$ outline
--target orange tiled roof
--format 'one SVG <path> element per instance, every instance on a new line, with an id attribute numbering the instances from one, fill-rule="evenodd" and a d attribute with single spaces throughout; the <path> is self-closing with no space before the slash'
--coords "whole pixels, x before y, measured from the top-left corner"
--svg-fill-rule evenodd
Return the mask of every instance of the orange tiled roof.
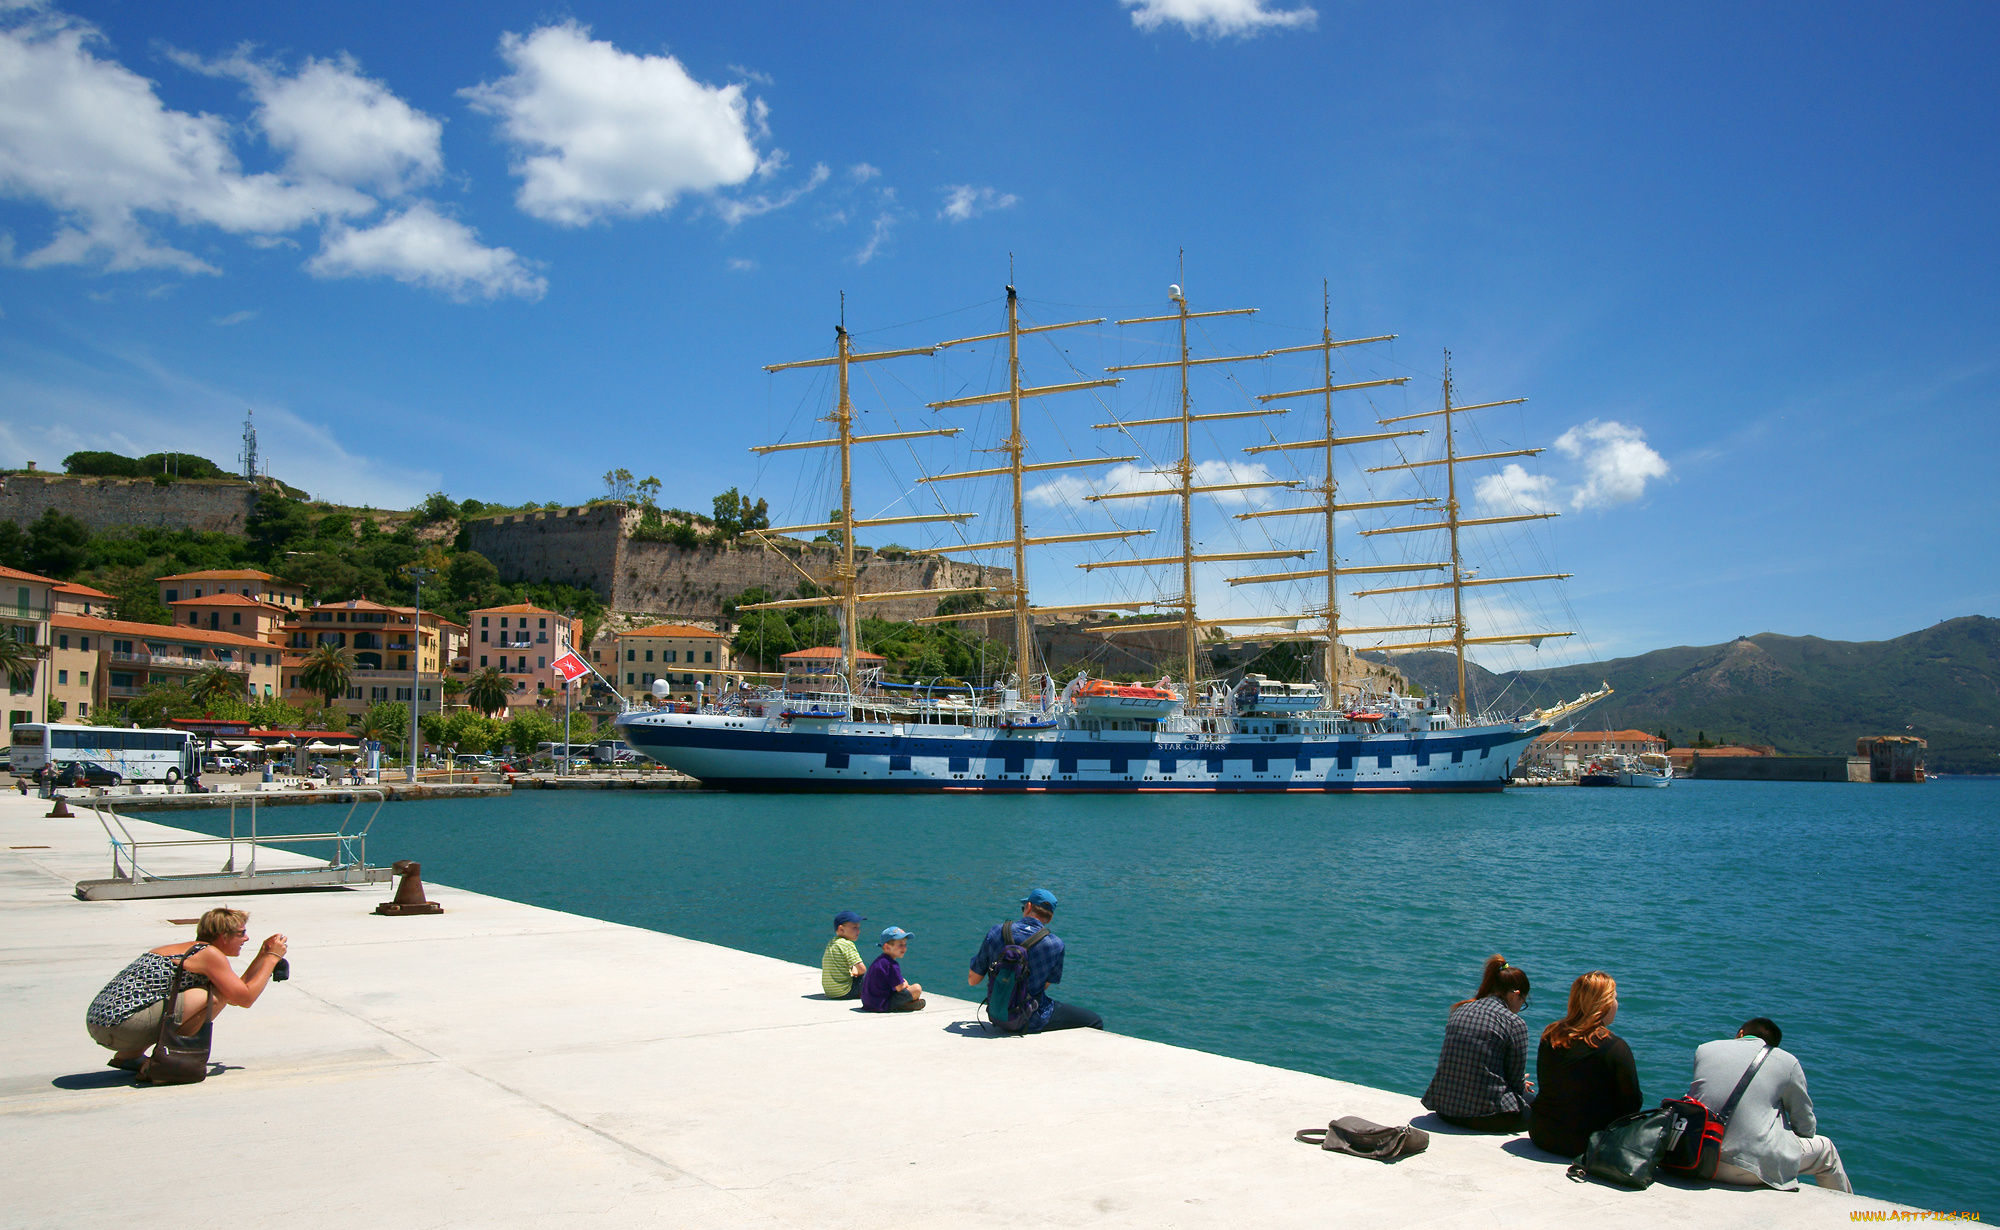
<path id="1" fill-rule="evenodd" d="M 469 613 L 474 615 L 485 614 L 513 614 L 517 613 L 546 615 L 561 618 L 558 613 L 526 603 L 519 603 L 491 608 L 482 608 Z"/>
<path id="2" fill-rule="evenodd" d="M 198 642 L 231 647 L 252 647 L 260 650 L 275 651 L 277 647 L 264 640 L 216 630 L 201 629 L 193 626 L 153 624 L 58 613 L 50 618 L 54 626 L 71 630 L 102 635 L 128 635 L 136 638 L 178 642 Z"/>
<path id="3" fill-rule="evenodd" d="M 0 566 L 0 577 L 19 580 L 26 580 L 54 585 L 61 584 L 54 579 L 16 569 Z"/>
<path id="4" fill-rule="evenodd" d="M 90 587 L 75 583 L 63 583 L 55 586 L 55 592 L 68 595 L 100 599 L 107 601 L 117 601 L 116 596 Z"/>
<path id="5" fill-rule="evenodd" d="M 156 581 L 195 580 L 240 580 L 255 579 L 276 582 L 287 585 L 292 584 L 278 577 L 257 570 L 245 569 L 213 569 L 160 577 Z"/>
<path id="6" fill-rule="evenodd" d="M 667 637 L 728 639 L 720 633 L 711 630 L 685 625 L 661 624 L 619 633 L 620 637 Z"/>
<path id="7" fill-rule="evenodd" d="M 791 652 L 780 656 L 780 661 L 799 659 L 815 660 L 820 659 L 840 659 L 843 655 L 839 647 L 827 647 L 823 646 Z M 857 660 L 868 659 L 879 661 L 887 661 L 882 655 L 864 651 L 857 651 L 856 656 Z"/>

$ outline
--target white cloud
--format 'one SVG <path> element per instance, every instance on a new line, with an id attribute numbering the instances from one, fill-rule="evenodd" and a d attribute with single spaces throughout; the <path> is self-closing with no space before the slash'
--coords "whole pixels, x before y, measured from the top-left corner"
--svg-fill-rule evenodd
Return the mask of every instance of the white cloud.
<path id="1" fill-rule="evenodd" d="M 983 213 L 1010 208 L 1018 202 L 1018 197 L 1013 194 L 1001 194 L 991 187 L 975 187 L 971 185 L 948 185 L 942 190 L 945 194 L 945 203 L 938 217 L 948 218 L 955 223 L 966 221 Z"/>
<path id="2" fill-rule="evenodd" d="M 741 65 L 732 63 L 725 66 L 727 71 L 747 80 L 756 82 L 767 86 L 774 83 L 774 79 L 769 74 L 754 70 Z"/>
<path id="3" fill-rule="evenodd" d="M 740 258 L 729 258 L 726 265 L 731 271 L 740 272 L 748 272 L 755 271 L 759 266 L 755 260 Z"/>
<path id="4" fill-rule="evenodd" d="M 296 75 L 285 77 L 239 57 L 225 67 L 248 83 L 259 106 L 255 117 L 273 148 L 286 154 L 289 167 L 296 175 L 359 187 L 371 187 L 393 194 L 433 179 L 442 172 L 441 122 L 407 104 L 379 82 L 363 77 L 350 57 L 330 61 L 309 59 Z"/>
<path id="5" fill-rule="evenodd" d="M 249 321 L 260 315 L 258 310 L 252 309 L 250 310 L 243 310 L 214 319 L 212 323 L 219 326 L 231 326 Z"/>
<path id="6" fill-rule="evenodd" d="M 294 229 L 318 217 L 364 215 L 376 207 L 372 198 L 339 185 L 241 171 L 225 119 L 171 110 L 158 99 L 152 82 L 91 52 L 100 37 L 93 27 L 62 16 L 35 17 L 0 31 L 0 193 L 45 203 L 60 219 L 50 242 L 22 259 L 27 266 L 97 262 L 107 269 L 175 268 L 190 273 L 217 273 L 209 262 L 158 240 L 140 216 L 151 213 L 185 224 L 207 224 L 235 233 L 275 233 Z"/>
<path id="7" fill-rule="evenodd" d="M 852 183 L 856 185 L 864 184 L 874 178 L 879 177 L 883 172 L 878 168 L 864 162 L 852 165 L 848 169 L 847 174 Z"/>
<path id="8" fill-rule="evenodd" d="M 1268 8 L 1268 0 L 1120 0 L 1121 4 L 1132 10 L 1131 17 L 1134 25 L 1149 32 L 1169 23 L 1180 25 L 1193 37 L 1206 33 L 1210 37 L 1249 37 L 1269 29 L 1311 28 L 1316 24 L 1317 12 L 1306 6 L 1286 10 Z"/>
<path id="9" fill-rule="evenodd" d="M 886 242 L 898 220 L 893 212 L 886 210 L 876 216 L 869 239 L 860 251 L 856 253 L 853 259 L 857 265 L 864 265 L 872 261 Z"/>
<path id="10" fill-rule="evenodd" d="M 1644 442 L 1643 430 L 1619 422 L 1593 420 L 1567 430 L 1554 444 L 1565 455 L 1582 460 L 1587 481 L 1575 492 L 1570 501 L 1575 509 L 1603 508 L 1640 499 L 1649 480 L 1668 476 L 1668 462 Z"/>
<path id="11" fill-rule="evenodd" d="M 516 202 L 528 214 L 560 225 L 579 226 L 610 216 L 643 216 L 668 210 L 681 196 L 743 183 L 760 169 L 756 141 L 764 129 L 763 104 L 746 98 L 741 83 L 712 88 L 693 79 L 675 57 L 626 54 L 608 42 L 591 40 L 587 27 L 568 22 L 538 29 L 527 36 L 504 34 L 499 51 L 514 71 L 507 77 L 460 92 L 478 109 L 496 117 L 506 138 L 520 150 L 512 168 L 523 180 Z"/>
<path id="12" fill-rule="evenodd" d="M 1509 463 L 1499 473 L 1481 477 L 1475 485 L 1475 496 L 1484 511 L 1496 515 L 1547 512 L 1554 511 L 1559 501 L 1554 489 L 1555 481 L 1551 476 L 1530 474 L 1519 464 Z"/>
<path id="13" fill-rule="evenodd" d="M 483 247 L 470 227 L 436 212 L 428 202 L 421 202 L 371 228 L 353 229 L 337 223 L 329 227 L 320 252 L 306 264 L 310 273 L 327 278 L 385 275 L 402 282 L 431 287 L 462 301 L 477 296 L 492 299 L 507 295 L 538 300 L 546 290 L 546 279 L 533 273 L 511 249 Z"/>
<path id="14" fill-rule="evenodd" d="M 733 227 L 745 219 L 787 207 L 823 185 L 832 173 L 824 163 L 816 165 L 805 183 L 774 197 L 761 194 L 741 199 L 719 198 L 715 206 L 716 211 L 726 224 Z"/>
<path id="15" fill-rule="evenodd" d="M 1088 495 L 1148 492 L 1171 495 L 1178 486 L 1175 475 L 1123 462 L 1104 472 L 1096 481 L 1071 474 L 1033 487 L 1025 493 L 1027 499 L 1044 506 L 1082 508 Z M 1213 460 L 1196 463 L 1195 485 L 1246 483 L 1272 481 L 1275 476 L 1261 463 Z M 1223 506 L 1265 505 L 1276 487 L 1209 493 L 1206 497 Z"/>

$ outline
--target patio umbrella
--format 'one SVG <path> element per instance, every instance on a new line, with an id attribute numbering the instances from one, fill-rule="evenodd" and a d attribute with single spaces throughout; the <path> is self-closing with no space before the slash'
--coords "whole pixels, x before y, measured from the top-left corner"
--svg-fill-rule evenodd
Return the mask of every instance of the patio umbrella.
<path id="1" fill-rule="evenodd" d="M 264 750 L 275 751 L 290 751 L 295 749 L 296 745 L 288 741 L 281 740 L 264 746 Z"/>
<path id="2" fill-rule="evenodd" d="M 306 746 L 307 751 L 318 753 L 332 752 L 344 750 L 341 746 L 331 744 L 320 740 L 316 740 Z"/>
<path id="3" fill-rule="evenodd" d="M 263 745 L 255 741 L 243 740 L 229 745 L 233 750 L 251 752 L 262 750 Z"/>

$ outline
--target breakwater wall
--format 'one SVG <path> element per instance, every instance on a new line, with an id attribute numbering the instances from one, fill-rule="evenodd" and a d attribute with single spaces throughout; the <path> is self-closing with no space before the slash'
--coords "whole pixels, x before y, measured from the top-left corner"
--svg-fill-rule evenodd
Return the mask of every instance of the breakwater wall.
<path id="1" fill-rule="evenodd" d="M 1869 782 L 1869 760 L 1864 757 L 1827 756 L 1740 756 L 1706 757 L 1696 754 L 1691 761 L 1687 776 L 1701 780 L 1742 781 L 1839 782 Z"/>

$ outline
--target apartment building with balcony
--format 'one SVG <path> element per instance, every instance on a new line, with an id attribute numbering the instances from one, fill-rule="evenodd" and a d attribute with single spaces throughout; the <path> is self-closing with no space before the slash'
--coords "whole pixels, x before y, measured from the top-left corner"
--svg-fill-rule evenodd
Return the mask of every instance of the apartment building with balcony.
<path id="1" fill-rule="evenodd" d="M 541 692 L 545 687 L 559 694 L 565 684 L 550 664 L 580 643 L 582 622 L 530 604 L 513 604 L 470 611 L 465 668 L 470 675 L 495 667 L 508 676 L 516 692 L 508 708 L 531 708 L 546 701 Z"/>
<path id="2" fill-rule="evenodd" d="M 668 683 L 671 696 L 691 699 L 698 691 L 709 697 L 717 696 L 724 673 L 730 670 L 729 639 L 721 633 L 695 626 L 662 624 L 616 634 L 616 673 L 604 671 L 617 680 L 620 694 L 633 702 L 651 695 L 653 682 L 663 679 Z"/>
<path id="3" fill-rule="evenodd" d="M 271 697 L 279 693 L 281 649 L 266 640 L 202 628 L 133 622 L 70 614 L 51 616 L 51 698 L 62 702 L 63 720 L 82 720 L 104 705 L 129 700 L 156 684 L 185 683 L 203 671 L 219 666 L 240 676 L 245 699 Z"/>
<path id="4" fill-rule="evenodd" d="M 279 643 L 284 642 L 283 626 L 294 617 L 292 612 L 275 604 L 233 593 L 216 593 L 200 597 L 180 599 L 168 604 L 175 625 L 224 631 Z"/>
<path id="5" fill-rule="evenodd" d="M 171 608 L 178 601 L 224 593 L 253 599 L 293 611 L 301 610 L 306 606 L 303 587 L 266 573 L 249 569 L 217 569 L 198 571 L 157 578 L 161 604 Z"/>
<path id="6" fill-rule="evenodd" d="M 18 682 L 11 676 L 0 677 L 6 688 L 6 727 L 10 746 L 12 728 L 15 724 L 45 721 L 51 696 L 48 653 L 52 592 L 61 583 L 51 578 L 0 566 L 0 634 L 36 648 L 39 659 Z"/>
<path id="7" fill-rule="evenodd" d="M 335 698 L 335 705 L 354 718 L 376 703 L 390 702 L 410 703 L 413 691 L 420 711 L 434 711 L 441 699 L 441 664 L 447 661 L 465 629 L 425 610 L 419 614 L 414 607 L 391 607 L 364 598 L 316 604 L 292 615 L 278 630 L 283 649 L 284 695 L 290 704 L 315 705 L 321 698 L 300 684 L 305 657 L 321 644 L 349 650 L 352 665 L 346 694 Z"/>

